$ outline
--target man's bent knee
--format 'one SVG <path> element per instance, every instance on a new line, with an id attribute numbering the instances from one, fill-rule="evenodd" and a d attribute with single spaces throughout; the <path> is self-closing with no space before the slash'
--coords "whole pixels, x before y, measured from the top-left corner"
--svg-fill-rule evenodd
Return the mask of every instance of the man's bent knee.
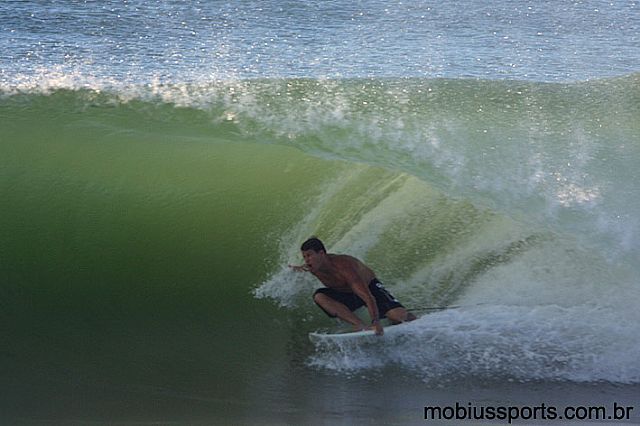
<path id="1" fill-rule="evenodd" d="M 313 295 L 313 299 L 316 304 L 322 305 L 322 304 L 327 302 L 328 296 L 325 295 L 325 294 L 317 292 Z"/>
<path id="2" fill-rule="evenodd" d="M 331 305 L 335 301 L 328 296 L 320 292 L 316 292 L 313 296 L 313 299 L 317 306 L 321 308 L 329 317 L 334 318 L 337 316 L 334 309 Z"/>

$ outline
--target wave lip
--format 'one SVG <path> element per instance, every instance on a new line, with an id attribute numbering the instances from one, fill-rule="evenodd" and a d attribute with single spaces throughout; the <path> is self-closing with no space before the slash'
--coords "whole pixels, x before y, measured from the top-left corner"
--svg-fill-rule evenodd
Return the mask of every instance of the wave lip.
<path id="1" fill-rule="evenodd" d="M 113 106 L 143 114 L 150 120 L 171 120 L 176 133 L 188 131 L 187 117 L 214 138 L 219 134 L 236 141 L 288 145 L 317 157 L 364 163 L 416 176 L 452 197 L 469 199 L 475 204 L 488 207 L 572 234 L 583 243 L 598 247 L 612 258 L 636 255 L 640 248 L 638 241 L 640 200 L 633 184 L 640 155 L 637 101 L 640 75 L 570 84 L 555 84 L 509 81 L 428 79 L 272 79 L 209 81 L 174 84 L 157 81 L 142 85 L 130 85 L 109 81 L 84 80 L 82 75 L 67 77 L 58 72 L 38 80 L 3 88 L 4 93 L 56 94 L 62 89 L 77 93 L 79 107 Z M 172 117 L 171 108 L 177 108 L 178 121 Z"/>

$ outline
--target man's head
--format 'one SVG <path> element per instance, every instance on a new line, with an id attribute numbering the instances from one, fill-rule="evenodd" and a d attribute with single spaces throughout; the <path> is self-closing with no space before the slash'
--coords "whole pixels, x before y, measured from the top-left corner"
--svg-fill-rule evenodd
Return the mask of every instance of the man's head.
<path id="1" fill-rule="evenodd" d="M 319 269 L 325 264 L 327 258 L 326 251 L 323 243 L 316 237 L 311 237 L 302 244 L 301 249 L 303 257 L 307 266 L 311 272 L 317 271 Z"/>
<path id="2" fill-rule="evenodd" d="M 312 250 L 316 252 L 318 252 L 322 251 L 326 253 L 326 250 L 324 245 L 321 240 L 314 236 L 312 236 L 303 243 L 301 247 L 301 251 L 305 252 L 306 251 Z"/>

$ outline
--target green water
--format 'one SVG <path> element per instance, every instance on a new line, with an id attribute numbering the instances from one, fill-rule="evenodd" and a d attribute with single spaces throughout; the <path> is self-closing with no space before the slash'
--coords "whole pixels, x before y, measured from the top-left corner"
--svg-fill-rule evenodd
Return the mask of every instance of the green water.
<path id="1" fill-rule="evenodd" d="M 412 92 L 405 105 L 391 103 L 381 91 L 389 82 L 372 83 L 358 92 L 359 81 L 317 83 L 305 80 L 245 83 L 192 89 L 217 94 L 206 107 L 86 90 L 57 90 L 50 93 L 14 93 L 1 98 L 0 180 L 1 388 L 11 390 L 2 400 L 2 419 L 10 424 L 108 422 L 172 422 L 194 424 L 264 422 L 322 423 L 326 419 L 354 424 L 375 422 L 420 423 L 423 400 L 474 399 L 488 388 L 494 401 L 530 402 L 549 393 L 565 404 L 567 389 L 591 401 L 601 401 L 589 383 L 604 381 L 605 399 L 628 401 L 635 391 L 634 314 L 619 298 L 634 299 L 632 264 L 626 262 L 634 247 L 620 248 L 616 227 L 599 229 L 607 238 L 579 234 L 617 207 L 634 205 L 629 179 L 635 169 L 624 169 L 635 153 L 633 111 L 602 121 L 601 134 L 592 132 L 596 118 L 609 103 L 576 111 L 585 131 L 562 135 L 566 119 L 553 120 L 557 99 L 574 106 L 576 93 L 597 91 L 572 87 L 528 97 L 544 104 L 547 128 L 534 127 L 516 138 L 529 105 L 520 102 L 502 115 L 500 106 L 484 106 L 489 115 L 474 115 L 484 96 L 511 96 L 512 85 L 414 81 L 408 87 L 435 87 L 437 94 Z M 288 271 L 285 264 L 300 262 L 298 245 L 311 234 L 320 235 L 332 250 L 363 257 L 403 303 L 417 311 L 430 306 L 462 305 L 465 309 L 433 313 L 407 338 L 374 348 L 316 348 L 306 339 L 309 331 L 334 326 L 309 299 L 317 283 Z M 422 121 L 431 121 L 434 138 L 421 148 L 416 143 Z M 575 152 L 581 174 L 562 164 L 565 153 Z M 618 264 L 608 262 L 601 246 L 621 254 Z M 522 168 L 511 160 L 523 152 L 534 153 Z M 611 170 L 591 153 L 602 153 L 619 166 Z M 482 128 L 494 135 L 505 131 L 493 148 Z M 496 181 L 500 167 L 518 171 Z M 448 104 L 449 90 L 467 100 Z M 441 109 L 414 110 L 421 103 L 440 105 Z M 276 94 L 288 85 L 295 88 L 284 99 Z M 633 224 L 633 216 L 619 215 L 620 224 Z M 607 192 L 614 182 L 621 192 Z M 531 392 L 530 381 L 542 383 Z"/>

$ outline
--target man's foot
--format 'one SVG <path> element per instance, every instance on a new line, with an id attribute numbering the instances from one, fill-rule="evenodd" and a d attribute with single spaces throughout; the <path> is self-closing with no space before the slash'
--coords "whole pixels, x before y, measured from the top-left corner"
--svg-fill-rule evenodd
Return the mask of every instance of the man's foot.
<path id="1" fill-rule="evenodd" d="M 385 314 L 388 319 L 394 324 L 398 324 L 415 320 L 417 317 L 413 313 L 409 312 L 403 307 L 399 307 L 389 311 Z"/>
<path id="2" fill-rule="evenodd" d="M 366 326 L 363 324 L 354 324 L 353 327 L 353 332 L 356 332 L 369 330 L 373 330 L 375 328 L 372 326 Z"/>

